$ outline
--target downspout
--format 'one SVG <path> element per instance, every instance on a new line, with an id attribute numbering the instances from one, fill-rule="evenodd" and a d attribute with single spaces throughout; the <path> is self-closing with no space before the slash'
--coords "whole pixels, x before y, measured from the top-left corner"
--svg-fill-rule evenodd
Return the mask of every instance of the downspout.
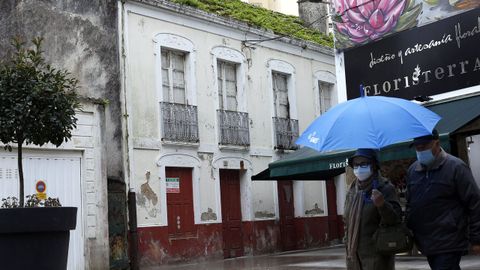
<path id="1" fill-rule="evenodd" d="M 120 19 L 118 27 L 119 29 L 119 39 L 120 49 L 119 47 L 120 59 L 121 92 L 122 110 L 122 127 L 124 131 L 123 146 L 125 181 L 127 185 L 127 192 L 128 221 L 130 241 L 129 242 L 130 246 L 129 250 L 130 266 L 132 270 L 139 270 L 138 249 L 137 218 L 136 205 L 136 196 L 133 188 L 131 184 L 131 177 L 130 148 L 129 123 L 129 118 L 127 102 L 128 98 L 127 91 L 127 79 L 126 48 L 125 34 L 126 30 L 126 15 L 125 6 L 126 0 L 118 1 L 119 6 L 118 10 L 119 14 L 118 15 Z"/>

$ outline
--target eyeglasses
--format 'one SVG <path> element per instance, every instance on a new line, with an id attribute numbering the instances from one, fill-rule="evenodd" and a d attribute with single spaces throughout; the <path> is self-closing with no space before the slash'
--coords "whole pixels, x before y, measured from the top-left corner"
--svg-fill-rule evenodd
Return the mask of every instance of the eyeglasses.
<path id="1" fill-rule="evenodd" d="M 366 168 L 370 166 L 372 164 L 368 162 L 363 162 L 361 163 L 357 163 L 353 164 L 353 168 L 356 169 L 360 168 L 358 167 L 362 168 Z"/>

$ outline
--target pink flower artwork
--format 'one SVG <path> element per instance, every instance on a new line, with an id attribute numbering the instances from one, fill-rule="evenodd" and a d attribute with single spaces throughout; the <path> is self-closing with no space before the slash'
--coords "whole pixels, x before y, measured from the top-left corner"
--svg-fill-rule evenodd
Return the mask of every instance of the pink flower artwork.
<path id="1" fill-rule="evenodd" d="M 390 32 L 396 25 L 401 15 L 405 8 L 406 0 L 334 0 L 336 13 L 341 16 L 341 21 L 336 22 L 337 31 L 347 36 L 349 40 L 357 44 L 371 40 L 375 40 Z"/>

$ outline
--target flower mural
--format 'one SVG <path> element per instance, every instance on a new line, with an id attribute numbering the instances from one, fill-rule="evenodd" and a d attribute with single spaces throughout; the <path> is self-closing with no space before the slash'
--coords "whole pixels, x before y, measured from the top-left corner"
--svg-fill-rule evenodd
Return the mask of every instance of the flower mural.
<path id="1" fill-rule="evenodd" d="M 350 1 L 345 0 L 337 2 L 336 9 L 338 14 L 344 14 L 342 17 L 343 23 L 337 23 L 338 30 L 344 34 L 348 35 L 350 39 L 356 43 L 361 43 L 369 39 L 374 40 L 391 31 L 395 27 L 402 12 L 405 6 L 405 0 L 395 0 L 397 1 L 386 0 L 374 1 L 364 0 Z"/>
<path id="2" fill-rule="evenodd" d="M 372 42 L 384 37 L 390 34 L 443 19 L 468 10 L 480 7 L 480 0 L 332 0 L 335 15 L 331 18 L 335 24 L 335 46 L 337 50 L 342 50 Z"/>
<path id="3" fill-rule="evenodd" d="M 421 10 L 421 4 L 415 4 L 413 0 L 335 0 L 334 5 L 336 15 L 333 20 L 336 26 L 336 31 L 335 36 L 337 49 L 342 49 L 366 43 L 377 39 L 389 33 L 403 30 L 416 25 L 416 21 Z"/>

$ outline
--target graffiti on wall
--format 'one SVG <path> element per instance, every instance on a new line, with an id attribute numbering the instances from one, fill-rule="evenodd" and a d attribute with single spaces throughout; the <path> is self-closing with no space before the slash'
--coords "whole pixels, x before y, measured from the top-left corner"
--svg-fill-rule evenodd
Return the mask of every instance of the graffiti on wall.
<path id="1" fill-rule="evenodd" d="M 343 50 L 372 42 L 394 33 L 409 29 L 444 19 L 471 9 L 480 7 L 480 0 L 333 0 L 334 8 L 332 20 L 335 25 L 334 31 L 335 35 L 335 46 L 337 50 Z"/>

